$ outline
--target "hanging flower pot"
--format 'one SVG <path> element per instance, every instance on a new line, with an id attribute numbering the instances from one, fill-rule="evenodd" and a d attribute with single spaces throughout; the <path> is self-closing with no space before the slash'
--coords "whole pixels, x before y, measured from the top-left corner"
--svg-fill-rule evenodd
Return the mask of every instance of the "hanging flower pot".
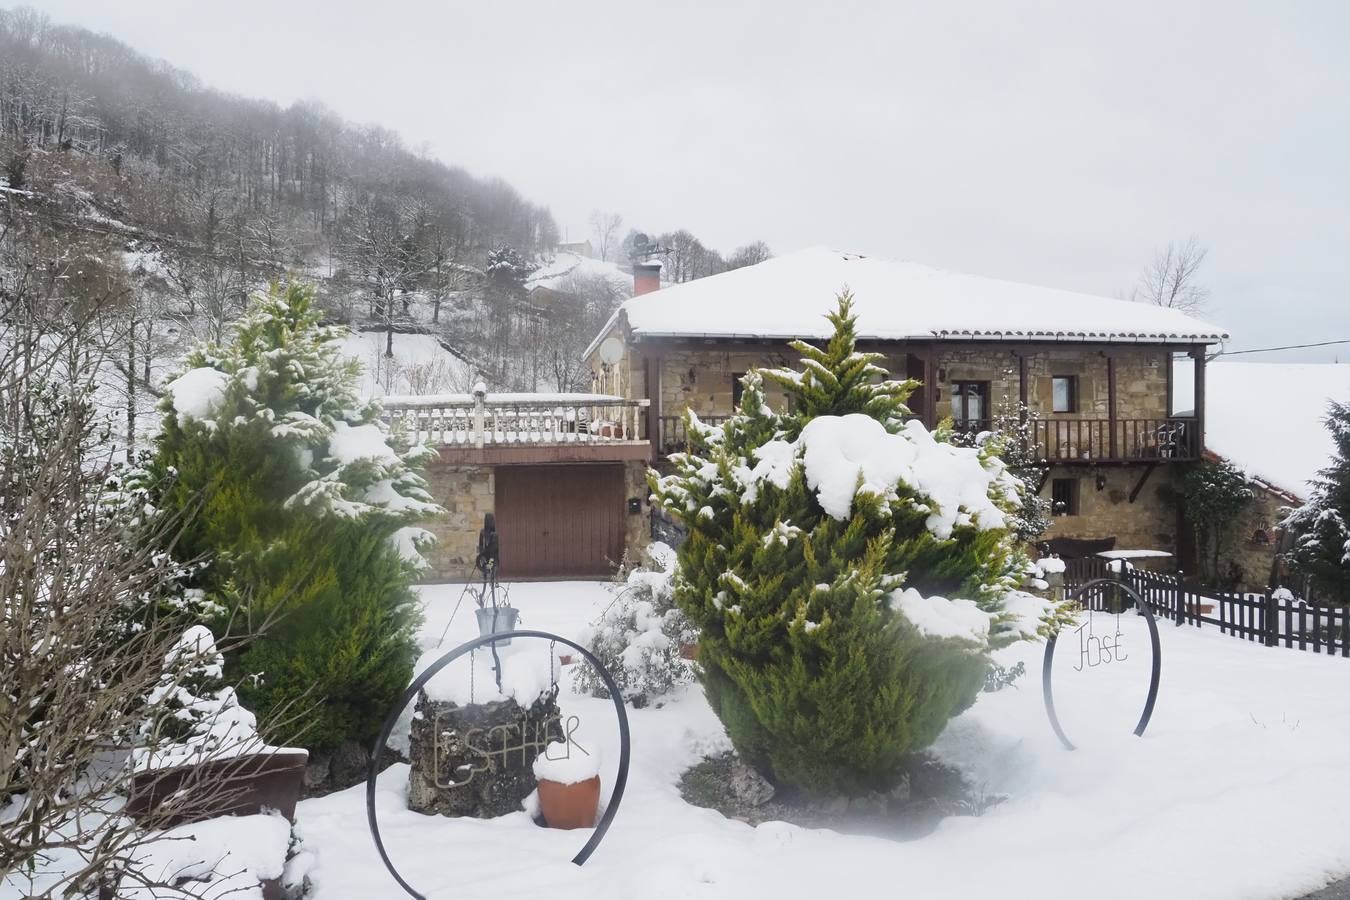
<path id="1" fill-rule="evenodd" d="M 599 760 L 597 753 L 586 754 L 574 744 L 553 741 L 535 760 L 533 770 L 537 780 L 540 810 L 548 827 L 565 830 L 594 827 L 597 817 L 600 797 Z"/>
<path id="2" fill-rule="evenodd" d="M 518 609 L 508 606 L 490 606 L 479 608 L 475 611 L 481 637 L 515 630 L 519 614 Z M 505 646 L 510 644 L 510 639 L 504 639 L 496 642 L 498 646 Z"/>

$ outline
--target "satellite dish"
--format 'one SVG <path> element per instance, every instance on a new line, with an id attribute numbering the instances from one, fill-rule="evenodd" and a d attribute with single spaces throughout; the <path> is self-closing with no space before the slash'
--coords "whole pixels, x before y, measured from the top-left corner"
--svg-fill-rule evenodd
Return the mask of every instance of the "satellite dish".
<path id="1" fill-rule="evenodd" d="M 615 365 L 623 358 L 624 345 L 622 340 L 615 336 L 610 336 L 601 343 L 598 349 L 598 355 L 601 361 L 607 365 Z"/>

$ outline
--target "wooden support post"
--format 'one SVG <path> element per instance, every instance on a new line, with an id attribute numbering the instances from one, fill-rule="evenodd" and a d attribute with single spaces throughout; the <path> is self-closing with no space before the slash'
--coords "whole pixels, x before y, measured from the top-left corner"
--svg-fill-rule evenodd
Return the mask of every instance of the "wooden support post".
<path id="1" fill-rule="evenodd" d="M 936 351 L 932 345 L 928 345 L 923 351 L 922 355 L 924 371 L 923 382 L 924 386 L 922 418 L 926 427 L 931 430 L 936 426 L 936 401 L 939 388 L 937 376 Z"/>
<path id="2" fill-rule="evenodd" d="M 1120 458 L 1121 455 L 1118 450 L 1117 433 L 1118 412 L 1117 407 L 1117 383 L 1116 360 L 1113 353 L 1107 353 L 1108 405 L 1108 431 L 1109 447 L 1107 457 L 1113 459 Z"/>
<path id="3" fill-rule="evenodd" d="M 661 417 L 660 380 L 661 360 L 659 356 L 649 354 L 644 357 L 644 395 L 649 401 L 646 411 L 646 422 L 647 436 L 651 447 L 652 461 L 659 459 L 661 454 Z"/>
<path id="4" fill-rule="evenodd" d="M 1017 357 L 1018 363 L 1019 389 L 1019 421 L 1025 426 L 1029 415 L 1029 405 L 1028 364 L 1025 352 L 1020 352 L 1015 350 L 1014 353 Z"/>
<path id="5" fill-rule="evenodd" d="M 1196 345 L 1191 354 L 1194 361 L 1194 411 L 1195 421 L 1194 425 L 1196 433 L 1191 442 L 1195 449 L 1196 458 L 1203 457 L 1205 446 L 1204 438 L 1205 428 L 1205 391 L 1206 349 L 1204 345 Z"/>

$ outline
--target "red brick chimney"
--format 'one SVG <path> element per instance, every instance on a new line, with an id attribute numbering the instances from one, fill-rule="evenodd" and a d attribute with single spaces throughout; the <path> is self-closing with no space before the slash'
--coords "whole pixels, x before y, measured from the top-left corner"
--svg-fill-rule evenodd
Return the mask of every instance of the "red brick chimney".
<path id="1" fill-rule="evenodd" d="M 658 260 L 648 260 L 633 263 L 634 285 L 634 296 L 638 296 L 658 290 L 660 286 L 660 274 L 662 263 Z"/>

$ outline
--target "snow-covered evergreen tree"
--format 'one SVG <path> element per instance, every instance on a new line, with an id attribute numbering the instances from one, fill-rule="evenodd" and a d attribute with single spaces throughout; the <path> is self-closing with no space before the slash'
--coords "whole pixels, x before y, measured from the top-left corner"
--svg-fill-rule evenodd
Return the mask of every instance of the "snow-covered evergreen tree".
<path id="1" fill-rule="evenodd" d="M 1296 573 L 1309 580 L 1312 594 L 1319 599 L 1328 599 L 1350 604 L 1350 402 L 1334 402 L 1330 404 L 1326 425 L 1332 434 L 1336 449 L 1331 465 L 1320 471 L 1307 505 L 1289 513 L 1283 524 L 1293 538 L 1289 560 Z"/>
<path id="2" fill-rule="evenodd" d="M 701 629 L 700 654 L 706 691 L 741 756 L 777 780 L 816 794 L 857 793 L 890 785 L 908 755 L 933 741 L 950 718 L 973 702 L 983 685 L 991 648 L 1036 634 L 1051 624 L 1055 609 L 1013 589 L 1023 564 L 1010 531 L 1010 517 L 1019 507 L 1018 485 L 998 456 L 935 438 L 903 405 L 916 383 L 889 380 L 877 354 L 857 352 L 851 298 L 846 292 L 829 318 L 836 330 L 826 349 L 796 341 L 803 367 L 747 374 L 740 409 L 720 429 L 705 426 L 688 413 L 691 452 L 672 456 L 673 474 L 650 479 L 657 502 L 686 527 L 689 536 L 680 551 L 676 599 Z M 768 378 L 784 387 L 791 412 L 780 414 L 766 404 L 762 380 Z"/>
<path id="3" fill-rule="evenodd" d="M 681 645 L 697 642 L 698 634 L 685 613 L 675 605 L 673 589 L 677 554 L 659 541 L 647 549 L 654 565 L 634 567 L 614 588 L 615 598 L 581 635 L 580 640 L 605 666 L 627 699 L 636 706 L 641 706 L 680 685 L 693 682 L 694 666 L 681 655 Z M 599 697 L 608 697 L 607 692 L 594 667 L 582 666 L 577 671 L 574 682 L 578 688 Z"/>
<path id="4" fill-rule="evenodd" d="M 346 740 L 364 741 L 373 734 L 387 705 L 407 683 L 415 654 L 413 634 L 417 616 L 410 583 L 423 561 L 416 549 L 431 537 L 414 523 L 439 512 L 415 468 L 428 451 L 418 445 L 401 452 L 392 447 L 374 405 L 360 403 L 356 393 L 357 365 L 342 358 L 337 343 L 343 331 L 321 326 L 309 287 L 293 284 L 257 298 L 227 343 L 201 345 L 187 354 L 182 371 L 167 387 L 154 467 L 173 484 L 160 505 L 192 513 L 174 550 L 184 558 L 209 560 L 195 581 L 227 614 L 213 624 L 228 646 L 240 634 L 258 635 L 241 655 L 226 658 L 244 700 L 266 724 L 273 713 L 297 702 L 305 706 L 303 743 L 313 749 L 329 749 Z"/>
<path id="5" fill-rule="evenodd" d="M 1245 475 L 1233 465 L 1225 461 L 1202 461 L 1187 471 L 1183 479 L 1183 494 L 1186 518 L 1194 531 L 1202 578 L 1210 585 L 1219 584 L 1222 578 L 1221 557 L 1232 536 L 1232 523 L 1252 501 L 1255 495 Z"/>

